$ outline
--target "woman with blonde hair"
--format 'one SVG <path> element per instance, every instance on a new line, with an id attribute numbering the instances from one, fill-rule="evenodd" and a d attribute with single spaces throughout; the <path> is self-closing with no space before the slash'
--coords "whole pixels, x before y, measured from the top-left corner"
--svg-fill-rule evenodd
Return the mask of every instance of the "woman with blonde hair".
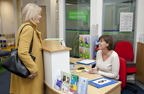
<path id="1" fill-rule="evenodd" d="M 18 55 L 19 57 L 22 61 L 26 67 L 30 72 L 30 74 L 27 78 L 23 78 L 12 73 L 11 76 L 10 93 L 11 94 L 43 94 L 44 77 L 43 68 L 42 50 L 42 43 L 41 34 L 37 29 L 37 24 L 38 24 L 41 17 L 41 13 L 42 9 L 37 5 L 32 3 L 28 3 L 23 9 L 22 13 L 23 19 L 23 24 L 19 27 L 18 32 L 17 38 L 16 41 L 16 46 L 18 49 Z M 29 49 L 32 42 L 32 51 L 33 52 L 29 53 Z M 34 62 L 30 56 L 31 55 L 32 55 L 37 58 L 35 60 Z"/>

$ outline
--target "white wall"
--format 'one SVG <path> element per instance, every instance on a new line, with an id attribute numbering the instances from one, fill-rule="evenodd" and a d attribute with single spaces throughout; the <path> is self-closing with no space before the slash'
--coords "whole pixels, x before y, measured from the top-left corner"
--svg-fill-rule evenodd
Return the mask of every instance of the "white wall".
<path id="1" fill-rule="evenodd" d="M 103 4 L 103 0 L 91 0 L 91 4 L 90 7 L 91 5 L 90 10 L 90 34 L 92 35 L 96 35 L 96 34 L 100 36 L 101 34 L 102 36 L 102 18 Z"/>
<path id="2" fill-rule="evenodd" d="M 58 5 L 58 7 L 59 11 L 58 9 L 59 15 L 59 38 L 66 40 L 65 39 L 65 28 L 66 30 L 65 21 L 65 0 L 59 0 Z"/>
<path id="3" fill-rule="evenodd" d="M 15 27 L 14 12 L 13 8 L 13 4 L 12 0 L 3 0 L 1 1 L 1 5 L 0 8 L 1 6 L 1 11 L 2 25 L 2 30 L 4 34 L 14 34 L 15 32 L 15 28 L 13 27 Z"/>
<path id="4" fill-rule="evenodd" d="M 144 7 L 143 3 L 144 5 L 144 0 L 137 0 L 137 1 L 136 5 L 137 3 L 136 8 L 136 22 L 135 20 L 136 24 L 135 26 L 136 30 L 135 41 L 135 61 L 136 59 L 136 55 L 137 47 L 137 43 L 139 40 L 139 38 L 140 34 L 144 34 L 144 9 L 143 11 Z"/>
<path id="5" fill-rule="evenodd" d="M 0 34 L 2 34 L 2 25 L 1 18 L 1 14 L 0 16 Z"/>

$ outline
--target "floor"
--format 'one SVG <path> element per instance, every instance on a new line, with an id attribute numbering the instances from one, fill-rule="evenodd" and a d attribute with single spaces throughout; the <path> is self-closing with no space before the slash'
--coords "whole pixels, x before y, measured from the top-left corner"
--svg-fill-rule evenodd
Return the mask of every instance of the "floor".
<path id="1" fill-rule="evenodd" d="M 134 78 L 135 75 L 130 75 L 128 76 L 127 77 L 127 82 L 129 82 L 134 83 L 140 87 L 144 90 L 144 83 L 142 83 Z"/>
<path id="2" fill-rule="evenodd" d="M 129 82 L 134 83 L 140 87 L 144 90 L 144 84 L 140 82 L 137 80 L 130 80 L 126 81 Z"/>

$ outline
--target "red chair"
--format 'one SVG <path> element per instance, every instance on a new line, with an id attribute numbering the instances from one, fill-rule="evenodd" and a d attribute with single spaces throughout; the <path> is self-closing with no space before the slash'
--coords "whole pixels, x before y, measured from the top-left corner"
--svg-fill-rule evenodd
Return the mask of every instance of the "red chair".
<path id="1" fill-rule="evenodd" d="M 127 73 L 136 73 L 136 64 L 133 62 L 134 58 L 133 47 L 131 43 L 127 41 L 118 41 L 120 42 L 116 43 L 115 50 L 119 56 L 119 57 L 123 57 L 127 62 Z"/>
<path id="2" fill-rule="evenodd" d="M 126 87 L 126 73 L 127 75 L 126 70 L 126 62 L 124 58 L 119 57 L 120 64 L 119 77 L 119 81 L 121 81 L 122 82 L 121 87 L 121 89 Z"/>
<path id="3" fill-rule="evenodd" d="M 116 43 L 114 51 L 115 50 L 119 56 L 120 57 L 124 58 L 126 61 L 126 70 L 127 74 L 131 74 L 136 73 L 136 64 L 133 62 L 134 58 L 133 47 L 131 43 L 127 41 L 120 41 Z M 137 92 L 137 90 L 135 88 L 130 86 L 128 83 L 127 86 L 128 84 L 130 88 L 131 87 L 132 89 L 134 91 L 132 92 Z"/>

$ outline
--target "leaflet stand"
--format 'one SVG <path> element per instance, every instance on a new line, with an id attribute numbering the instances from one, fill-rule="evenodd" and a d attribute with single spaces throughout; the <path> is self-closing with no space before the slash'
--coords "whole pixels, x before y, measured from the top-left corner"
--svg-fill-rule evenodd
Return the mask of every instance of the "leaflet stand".
<path id="1" fill-rule="evenodd" d="M 54 88 L 55 81 L 58 75 L 60 75 L 61 70 L 62 71 L 65 71 L 70 73 L 70 66 L 69 61 L 70 63 L 70 57 L 69 50 L 71 50 L 71 48 L 66 47 L 60 44 L 58 40 L 44 40 L 43 43 L 43 49 L 44 53 L 43 51 L 44 59 L 44 68 L 45 78 L 45 82 L 49 87 Z"/>

